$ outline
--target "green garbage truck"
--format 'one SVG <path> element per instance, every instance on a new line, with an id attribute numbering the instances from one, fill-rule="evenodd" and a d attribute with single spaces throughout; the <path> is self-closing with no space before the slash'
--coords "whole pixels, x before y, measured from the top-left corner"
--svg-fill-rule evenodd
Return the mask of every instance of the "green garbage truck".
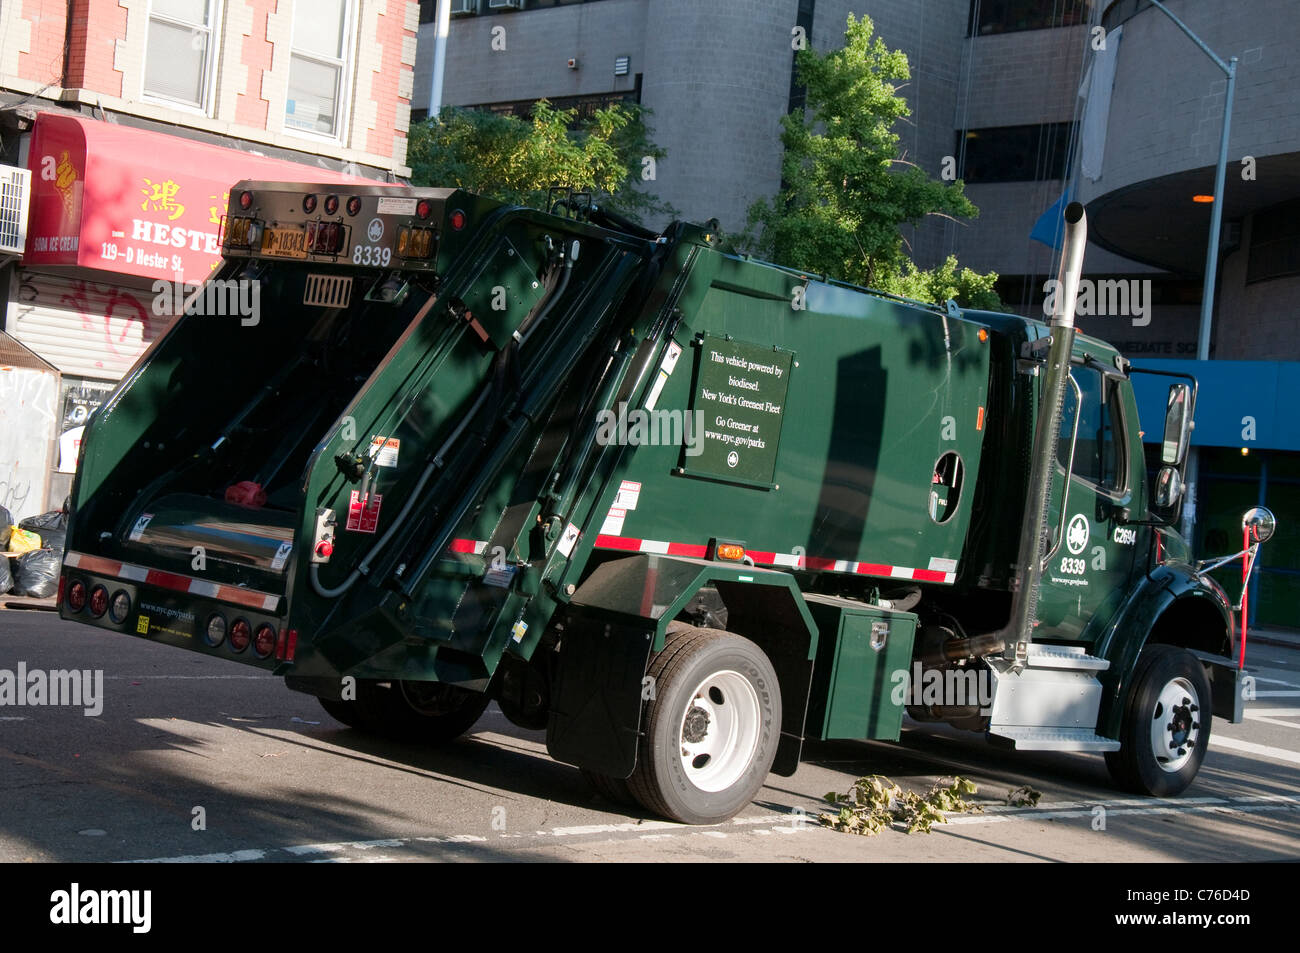
<path id="1" fill-rule="evenodd" d="M 222 228 L 222 264 L 202 287 L 174 295 L 177 317 L 94 416 L 82 441 L 58 600 L 62 618 L 264 669 L 356 729 L 436 743 L 468 732 L 491 700 L 517 726 L 544 731 L 551 757 L 579 768 L 604 795 L 686 823 L 717 823 L 747 806 L 770 773 L 793 774 L 807 739 L 899 739 L 902 717 L 950 723 L 1015 749 L 1101 752 L 1124 788 L 1170 796 L 1190 785 L 1206 752 L 1213 714 L 1239 719 L 1242 651 L 1231 600 L 1196 564 L 1175 529 L 1196 381 L 1172 378 L 1157 474 L 1149 479 L 1128 362 L 1106 343 L 1074 333 L 1071 293 L 1061 294 L 1051 322 L 904 300 L 734 253 L 712 222 L 648 231 L 574 193 L 554 193 L 548 212 L 498 203 L 457 189 L 243 181 L 234 187 Z M 1077 289 L 1084 222 L 1074 206 L 1060 281 Z"/>

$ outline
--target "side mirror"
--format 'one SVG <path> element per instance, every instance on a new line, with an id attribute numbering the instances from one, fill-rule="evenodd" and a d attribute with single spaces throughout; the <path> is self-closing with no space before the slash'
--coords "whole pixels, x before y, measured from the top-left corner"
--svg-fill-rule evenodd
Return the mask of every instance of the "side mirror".
<path id="1" fill-rule="evenodd" d="M 1158 473 L 1156 483 L 1155 502 L 1158 508 L 1167 509 L 1176 505 L 1182 496 L 1183 484 L 1178 470 L 1173 466 L 1163 466 Z"/>
<path id="2" fill-rule="evenodd" d="M 1184 462 L 1190 442 L 1190 435 L 1192 428 L 1191 386 L 1185 383 L 1171 384 L 1169 389 L 1161 457 L 1161 464 L 1178 468 Z"/>
<path id="3" fill-rule="evenodd" d="M 1243 515 L 1242 524 L 1244 530 L 1249 530 L 1251 535 L 1251 541 L 1262 543 L 1267 541 L 1274 535 L 1276 528 L 1276 518 L 1270 510 L 1263 506 L 1250 509 Z"/>

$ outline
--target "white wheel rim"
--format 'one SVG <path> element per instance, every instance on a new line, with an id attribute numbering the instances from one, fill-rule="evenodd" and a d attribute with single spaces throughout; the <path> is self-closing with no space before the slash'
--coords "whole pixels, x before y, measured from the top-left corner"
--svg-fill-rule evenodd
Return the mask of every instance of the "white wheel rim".
<path id="1" fill-rule="evenodd" d="M 707 792 L 720 792 L 735 784 L 745 773 L 754 759 L 758 745 L 761 714 L 758 694 L 749 680 L 739 673 L 728 670 L 711 674 L 698 685 L 686 706 L 678 733 L 681 763 L 686 776 L 697 789 Z"/>
<path id="2" fill-rule="evenodd" d="M 1193 757 L 1200 735 L 1200 721 L 1199 696 L 1189 680 L 1181 676 L 1170 680 L 1161 690 L 1153 711 L 1150 726 L 1150 740 L 1155 761 L 1162 770 L 1171 773 L 1180 771 Z"/>

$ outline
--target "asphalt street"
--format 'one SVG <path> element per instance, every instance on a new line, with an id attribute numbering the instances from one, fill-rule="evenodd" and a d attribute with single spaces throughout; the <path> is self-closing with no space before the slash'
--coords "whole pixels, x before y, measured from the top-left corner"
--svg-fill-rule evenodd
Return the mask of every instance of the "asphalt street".
<path id="1" fill-rule="evenodd" d="M 1248 652 L 1258 691 L 1243 725 L 1214 721 L 1210 752 L 1196 783 L 1180 798 L 1163 801 L 1121 794 L 1111 787 L 1100 755 L 1007 752 L 961 731 L 906 722 L 900 743 L 848 742 L 809 744 L 800 770 L 791 778 L 771 777 L 753 804 L 731 822 L 707 828 L 685 827 L 612 805 L 591 791 L 577 770 L 547 757 L 543 733 L 519 730 L 492 706 L 470 735 L 439 749 L 372 738 L 330 719 L 315 701 L 248 667 L 60 621 L 50 612 L 0 610 L 0 670 L 102 669 L 103 711 L 90 717 L 81 708 L 0 706 L 0 862 L 97 861 L 319 862 L 416 861 L 1210 861 L 1293 860 L 1300 857 L 1300 649 L 1256 643 Z M 984 813 L 956 816 L 929 836 L 890 830 L 869 839 L 830 831 L 815 822 L 826 792 L 843 791 L 864 774 L 885 774 L 909 789 L 924 790 L 937 778 L 959 774 L 975 780 Z M 1037 808 L 1008 807 L 1005 795 L 1023 784 L 1043 793 Z"/>

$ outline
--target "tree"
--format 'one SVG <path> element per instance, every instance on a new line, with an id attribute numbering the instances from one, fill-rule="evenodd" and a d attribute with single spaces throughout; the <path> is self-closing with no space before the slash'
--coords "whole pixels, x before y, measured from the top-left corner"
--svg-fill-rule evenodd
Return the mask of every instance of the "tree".
<path id="1" fill-rule="evenodd" d="M 1001 306 L 993 287 L 997 274 L 981 274 L 959 266 L 953 256 L 935 270 L 920 270 L 906 255 L 899 225 L 918 222 L 930 214 L 967 219 L 978 215 L 960 180 L 950 184 L 931 179 L 923 170 L 899 157 L 895 124 L 911 114 L 895 83 L 911 77 L 905 53 L 889 50 L 880 38 L 873 39 L 872 20 L 848 15 L 844 48 L 822 55 L 809 48 L 796 53 L 797 80 L 807 89 L 806 106 L 782 118 L 782 186 L 774 201 L 762 199 L 752 204 L 741 245 L 783 264 L 898 294 L 939 303 L 952 296 L 967 307 L 996 308 Z"/>
<path id="2" fill-rule="evenodd" d="M 638 221 L 647 216 L 672 215 L 673 209 L 637 187 L 643 173 L 667 153 L 651 143 L 645 109 L 618 103 L 596 111 L 580 122 L 576 109 L 557 109 L 544 99 L 535 104 L 528 120 L 481 110 L 447 108 L 434 118 L 412 125 L 408 152 L 413 184 L 462 188 L 509 203 L 542 208 L 552 185 L 593 192 L 597 203 Z"/>

